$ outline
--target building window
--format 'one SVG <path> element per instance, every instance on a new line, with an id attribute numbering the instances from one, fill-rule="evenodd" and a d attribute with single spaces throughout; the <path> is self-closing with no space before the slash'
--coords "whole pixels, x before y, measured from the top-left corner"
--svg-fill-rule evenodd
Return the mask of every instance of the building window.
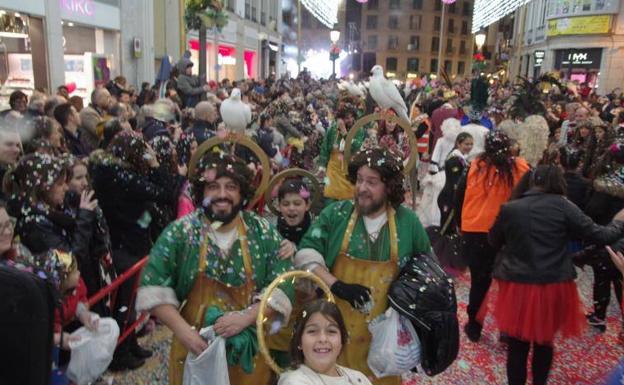
<path id="1" fill-rule="evenodd" d="M 453 53 L 453 41 L 450 37 L 449 39 L 448 37 L 446 47 L 446 52 L 449 53 Z"/>
<path id="2" fill-rule="evenodd" d="M 227 3 L 227 9 L 232 12 L 235 12 L 236 0 L 228 0 Z"/>
<path id="3" fill-rule="evenodd" d="M 399 20 L 398 16 L 396 16 L 391 15 L 388 19 L 388 28 L 391 29 L 398 29 L 399 27 Z"/>
<path id="4" fill-rule="evenodd" d="M 442 6 L 442 2 L 440 1 L 435 1 L 435 11 L 441 11 Z"/>
<path id="5" fill-rule="evenodd" d="M 376 50 L 377 48 L 378 40 L 376 35 L 369 35 L 368 38 L 367 45 L 367 49 L 372 50 Z"/>
<path id="6" fill-rule="evenodd" d="M 433 37 L 432 38 L 431 46 L 431 50 L 432 52 L 436 52 L 439 50 L 439 46 L 440 40 L 439 42 L 439 37 L 435 36 Z"/>
<path id="7" fill-rule="evenodd" d="M 400 0 L 390 0 L 389 7 L 391 9 L 400 9 Z"/>
<path id="8" fill-rule="evenodd" d="M 367 4 L 368 4 L 368 10 L 377 10 L 379 5 L 379 4 L 378 0 L 369 0 Z"/>
<path id="9" fill-rule="evenodd" d="M 448 8 L 448 12 L 452 13 L 450 14 L 455 14 L 456 10 L 456 3 L 452 3 Z"/>
<path id="10" fill-rule="evenodd" d="M 386 60 L 386 70 L 389 71 L 396 71 L 397 69 L 397 58 L 393 57 L 387 57 Z"/>
<path id="11" fill-rule="evenodd" d="M 399 40 L 398 36 L 390 35 L 388 38 L 388 49 L 391 50 L 395 50 L 399 48 Z"/>
<path id="12" fill-rule="evenodd" d="M 410 15 L 410 29 L 413 30 L 420 30 L 421 28 L 422 19 L 422 15 Z"/>
<path id="13" fill-rule="evenodd" d="M 461 61 L 459 61 L 458 64 L 458 68 L 457 72 L 459 75 L 463 75 L 465 72 L 465 62 Z"/>
<path id="14" fill-rule="evenodd" d="M 423 3 L 423 1 L 421 0 L 412 0 L 412 9 L 417 10 L 418 10 L 422 9 Z"/>
<path id="15" fill-rule="evenodd" d="M 455 32 L 454 19 L 450 18 L 448 21 L 448 33 L 453 33 Z"/>
<path id="16" fill-rule="evenodd" d="M 411 50 L 419 50 L 420 43 L 419 38 L 420 37 L 416 35 L 412 35 L 411 37 L 410 35 L 410 43 L 409 43 L 411 47 L 409 47 L 407 48 L 411 48 Z"/>
<path id="17" fill-rule="evenodd" d="M 463 16 L 470 16 L 472 15 L 472 11 L 471 4 L 469 1 L 464 1 L 463 6 L 463 10 L 462 12 Z"/>
<path id="18" fill-rule="evenodd" d="M 251 20 L 255 22 L 257 22 L 257 6 L 256 8 L 257 2 L 254 1 L 252 4 L 251 11 Z"/>
<path id="19" fill-rule="evenodd" d="M 366 25 L 367 29 L 372 30 L 378 29 L 377 28 L 377 16 L 375 15 L 369 15 L 367 16 Z"/>
<path id="20" fill-rule="evenodd" d="M 464 54 L 466 54 L 466 41 L 462 40 L 461 39 L 460 44 L 459 53 L 463 55 Z"/>
<path id="21" fill-rule="evenodd" d="M 444 63 L 444 69 L 447 74 L 450 74 L 452 71 L 452 61 L 450 60 L 445 60 Z"/>
<path id="22" fill-rule="evenodd" d="M 410 72 L 418 72 L 419 70 L 419 59 L 417 58 L 408 58 L 407 61 L 407 71 Z"/>
<path id="23" fill-rule="evenodd" d="M 430 72 L 435 73 L 438 71 L 438 60 L 436 59 L 431 59 L 430 64 Z"/>
<path id="24" fill-rule="evenodd" d="M 251 19 L 251 0 L 245 0 L 245 19 Z"/>
<path id="25" fill-rule="evenodd" d="M 441 25 L 441 18 L 439 16 L 435 16 L 434 21 L 434 31 L 440 31 Z"/>
<path id="26" fill-rule="evenodd" d="M 462 21 L 461 34 L 463 35 L 467 35 L 468 33 L 468 22 L 466 21 Z"/>

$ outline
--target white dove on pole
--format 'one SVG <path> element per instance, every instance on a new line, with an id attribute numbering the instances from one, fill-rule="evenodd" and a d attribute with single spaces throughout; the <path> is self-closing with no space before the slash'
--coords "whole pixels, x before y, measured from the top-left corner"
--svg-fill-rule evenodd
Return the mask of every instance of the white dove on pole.
<path id="1" fill-rule="evenodd" d="M 383 69 L 381 65 L 376 65 L 371 69 L 372 76 L 369 82 L 369 91 L 372 98 L 383 109 L 387 109 L 391 108 L 396 112 L 398 116 L 410 123 L 407 113 L 407 106 L 393 82 L 385 78 L 383 73 Z"/>
<path id="2" fill-rule="evenodd" d="M 227 128 L 236 133 L 244 133 L 247 126 L 252 121 L 251 109 L 249 105 L 241 101 L 241 92 L 239 88 L 234 88 L 231 93 L 230 97 L 222 102 L 220 108 L 220 114 Z"/>

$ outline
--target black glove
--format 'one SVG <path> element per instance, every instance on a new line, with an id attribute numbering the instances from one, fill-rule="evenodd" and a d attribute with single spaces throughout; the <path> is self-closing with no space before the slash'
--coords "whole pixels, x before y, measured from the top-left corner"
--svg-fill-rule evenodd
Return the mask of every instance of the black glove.
<path id="1" fill-rule="evenodd" d="M 357 284 L 348 284 L 342 281 L 338 280 L 330 288 L 332 293 L 336 296 L 350 303 L 353 308 L 358 309 L 371 300 L 370 293 L 372 292 L 367 287 Z"/>

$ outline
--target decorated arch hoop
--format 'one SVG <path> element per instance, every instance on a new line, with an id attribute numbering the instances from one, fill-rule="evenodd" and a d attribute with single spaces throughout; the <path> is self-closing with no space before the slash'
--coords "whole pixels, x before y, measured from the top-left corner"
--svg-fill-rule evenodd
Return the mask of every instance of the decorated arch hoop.
<path id="1" fill-rule="evenodd" d="M 297 270 L 284 273 L 279 276 L 267 287 L 262 296 L 259 306 L 258 315 L 256 321 L 256 329 L 259 349 L 269 367 L 276 373 L 279 374 L 284 371 L 273 359 L 271 356 L 265 340 L 265 330 L 264 325 L 268 318 L 264 314 L 273 290 L 279 285 L 288 280 L 292 280 L 293 281 L 298 278 L 304 278 L 309 279 L 318 285 L 322 289 L 326 296 L 328 301 L 335 302 L 334 297 L 326 283 L 313 273 L 307 271 Z"/>
<path id="2" fill-rule="evenodd" d="M 264 151 L 254 142 L 248 137 L 238 133 L 229 133 L 224 137 L 213 137 L 207 140 L 200 145 L 191 159 L 189 165 L 189 179 L 194 176 L 199 161 L 207 151 L 211 151 L 214 147 L 224 143 L 230 143 L 242 145 L 250 149 L 260 161 L 262 167 L 260 184 L 256 191 L 254 196 L 248 206 L 253 206 L 262 196 L 269 182 L 271 166 L 268 158 Z"/>
<path id="3" fill-rule="evenodd" d="M 313 174 L 306 170 L 299 168 L 290 168 L 282 171 L 275 175 L 270 181 L 264 193 L 266 203 L 271 212 L 275 215 L 279 215 L 280 213 L 278 209 L 274 206 L 272 193 L 274 188 L 279 184 L 279 182 L 289 177 L 300 176 L 308 178 L 312 185 L 312 190 L 311 208 L 315 208 L 319 206 L 322 196 L 322 190 L 319 181 Z"/>
<path id="4" fill-rule="evenodd" d="M 384 112 L 365 115 L 356 121 L 349 131 L 345 140 L 344 159 L 345 157 L 346 162 L 344 162 L 344 173 L 348 174 L 348 166 L 351 162 L 351 149 L 353 139 L 359 130 L 363 128 L 367 124 L 374 121 L 383 120 L 393 122 L 402 128 L 408 137 L 409 141 L 410 153 L 408 157 L 408 160 L 404 167 L 404 174 L 409 175 L 410 171 L 415 167 L 418 160 L 417 141 L 409 122 L 396 116 L 396 115 Z"/>

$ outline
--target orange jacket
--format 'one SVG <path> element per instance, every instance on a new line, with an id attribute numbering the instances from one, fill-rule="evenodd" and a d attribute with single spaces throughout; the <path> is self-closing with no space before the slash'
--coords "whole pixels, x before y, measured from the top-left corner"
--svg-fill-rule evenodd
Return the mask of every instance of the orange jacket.
<path id="1" fill-rule="evenodd" d="M 499 212 L 501 205 L 507 201 L 511 195 L 513 187 L 508 185 L 505 180 L 495 176 L 496 170 L 492 167 L 486 169 L 484 163 L 477 158 L 472 161 L 466 182 L 466 189 L 462 208 L 461 223 L 461 230 L 467 232 L 472 232 L 487 233 L 493 224 Z M 515 186 L 521 178 L 529 169 L 528 163 L 522 158 L 515 158 L 515 164 L 513 170 L 513 185 Z"/>

